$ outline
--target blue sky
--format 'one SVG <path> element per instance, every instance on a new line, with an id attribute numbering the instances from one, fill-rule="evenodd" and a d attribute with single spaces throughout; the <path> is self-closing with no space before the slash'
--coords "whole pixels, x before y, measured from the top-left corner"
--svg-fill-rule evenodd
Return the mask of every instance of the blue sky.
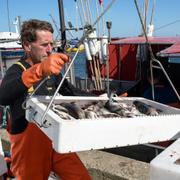
<path id="1" fill-rule="evenodd" d="M 135 36 L 141 33 L 141 27 L 138 15 L 135 7 L 134 0 L 116 0 L 103 19 L 106 21 L 112 21 L 112 29 L 111 33 L 113 37 Z M 55 35 L 57 34 L 56 29 L 51 19 L 50 14 L 51 14 L 56 22 L 57 26 L 59 26 L 59 16 L 58 1 L 56 0 L 8 0 L 9 8 L 9 14 L 11 26 L 11 30 L 15 32 L 14 25 L 11 23 L 14 21 L 15 17 L 20 16 L 22 21 L 27 20 L 32 18 L 36 18 L 46 20 L 52 23 L 54 27 L 55 31 Z M 153 22 L 154 20 L 155 29 L 178 20 L 178 22 L 174 24 L 160 29 L 155 31 L 155 35 L 160 36 L 171 36 L 180 35 L 180 4 L 180 0 L 156 0 L 156 3 Z M 77 15 L 74 0 L 64 0 L 64 8 L 66 21 L 72 21 L 73 25 L 77 25 Z M 0 0 L 0 10 L 1 16 L 0 31 L 8 31 L 7 0 Z M 91 9 L 94 9 L 90 12 L 94 15 L 92 19 L 93 23 L 95 20 L 95 0 L 89 0 Z M 151 14 L 152 4 L 153 0 L 150 0 L 149 11 L 149 18 Z M 106 7 L 110 0 L 104 0 L 104 6 Z M 142 0 L 138 0 L 140 7 L 142 7 Z M 78 36 L 80 34 L 73 33 L 74 36 Z M 78 21 L 80 25 L 80 20 L 78 20 Z"/>

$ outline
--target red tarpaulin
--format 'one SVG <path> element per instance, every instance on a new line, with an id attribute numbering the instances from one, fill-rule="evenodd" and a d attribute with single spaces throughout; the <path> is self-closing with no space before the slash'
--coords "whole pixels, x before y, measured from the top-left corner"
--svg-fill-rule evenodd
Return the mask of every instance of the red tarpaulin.
<path id="1" fill-rule="evenodd" d="M 165 49 L 161 51 L 160 50 L 160 54 L 177 54 L 178 53 L 179 55 L 180 51 L 180 43 L 179 42 L 174 44 L 168 48 Z"/>
<path id="2" fill-rule="evenodd" d="M 158 55 L 164 56 L 174 54 L 172 55 L 179 54 L 180 54 L 180 37 L 148 37 L 148 40 L 149 44 L 167 44 L 171 45 L 171 46 L 159 52 Z M 111 44 L 145 44 L 146 42 L 146 38 L 144 37 L 131 37 L 129 38 L 125 38 L 118 40 L 112 41 Z"/>
<path id="3" fill-rule="evenodd" d="M 180 42 L 180 37 L 148 37 L 148 42 L 151 44 L 174 44 L 178 42 Z M 128 37 L 130 38 L 125 38 L 118 40 L 113 41 L 112 44 L 141 44 L 146 43 L 146 38 L 144 37 Z"/>

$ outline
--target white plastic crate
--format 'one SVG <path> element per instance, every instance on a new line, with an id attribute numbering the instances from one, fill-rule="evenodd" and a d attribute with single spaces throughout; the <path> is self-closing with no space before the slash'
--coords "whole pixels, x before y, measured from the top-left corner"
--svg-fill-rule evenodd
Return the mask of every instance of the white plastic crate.
<path id="1" fill-rule="evenodd" d="M 116 147 L 132 145 L 148 143 L 168 140 L 174 137 L 179 130 L 180 124 L 180 110 L 175 108 L 158 103 L 142 98 L 137 98 L 117 97 L 116 100 L 126 102 L 137 100 L 145 102 L 151 105 L 156 108 L 160 109 L 164 111 L 166 115 L 150 116 L 144 116 L 132 118 L 112 118 L 90 119 L 66 120 L 61 119 L 60 117 L 51 110 L 48 111 L 45 119 L 50 126 L 46 128 L 42 127 L 41 126 L 41 130 L 50 137 L 53 141 L 54 147 L 57 151 L 62 153 L 79 151 L 95 149 L 99 149 Z M 26 111 L 26 118 L 30 121 L 34 120 L 40 124 L 44 112 L 47 106 L 50 101 L 50 97 L 37 96 L 30 99 L 27 103 L 27 107 L 30 107 Z M 55 98 L 54 103 L 69 102 L 74 102 L 80 105 L 96 101 L 106 101 L 109 99 L 106 97 L 81 97 L 59 96 Z"/>
<path id="2" fill-rule="evenodd" d="M 155 158 L 150 162 L 150 180 L 179 180 L 180 178 L 180 139 L 178 139 L 171 145 L 167 148 Z"/>

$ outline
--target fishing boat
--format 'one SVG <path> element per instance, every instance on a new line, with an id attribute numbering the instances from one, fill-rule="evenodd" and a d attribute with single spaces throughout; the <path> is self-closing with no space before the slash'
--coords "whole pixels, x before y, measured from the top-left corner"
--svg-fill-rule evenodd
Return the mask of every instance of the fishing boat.
<path id="1" fill-rule="evenodd" d="M 19 32 L 17 27 L 19 23 L 19 16 L 18 18 L 17 16 L 16 21 L 14 24 L 16 28 L 16 32 L 0 32 L 0 56 L 1 74 L 2 78 L 5 72 L 12 64 L 18 60 L 19 60 L 19 58 L 23 56 L 24 52 L 24 51 L 20 42 L 20 37 Z"/>
<path id="2" fill-rule="evenodd" d="M 19 33 L 11 32 L 0 32 L 0 43 L 1 55 L 4 60 L 8 60 L 21 57 L 22 55 L 22 48 L 21 44 L 19 40 Z"/>
<path id="3" fill-rule="evenodd" d="M 13 23 L 15 28 L 15 32 L 11 31 L 10 24 L 9 7 L 9 3 L 10 2 L 6 1 L 7 5 L 8 27 L 9 31 L 4 32 L 0 32 L 0 78 L 4 78 L 3 77 L 7 69 L 15 62 L 21 57 L 23 56 L 24 52 L 22 46 L 20 42 L 20 34 L 19 34 L 21 27 L 21 21 L 20 16 L 18 16 L 16 17 L 14 22 Z"/>
<path id="4" fill-rule="evenodd" d="M 68 44 L 68 46 L 66 48 L 66 52 L 70 53 L 71 52 L 76 52 L 78 49 L 78 47 L 74 46 L 76 45 Z M 80 45 L 79 50 L 81 52 L 83 52 L 85 50 L 84 45 Z"/>
<path id="5" fill-rule="evenodd" d="M 76 52 L 78 48 L 77 46 L 79 41 L 78 38 L 74 38 L 76 39 L 70 39 L 67 44 L 68 44 L 66 48 L 66 51 L 69 52 Z M 84 46 L 82 43 L 79 47 L 79 51 L 82 52 L 85 50 Z"/>
<path id="6" fill-rule="evenodd" d="M 78 78 L 72 82 L 78 87 L 92 91 L 98 94 L 106 92 L 108 93 L 112 91 L 119 95 L 127 92 L 128 96 L 143 96 L 166 104 L 175 102 L 177 105 L 180 99 L 179 94 L 180 88 L 178 82 L 178 77 L 179 65 L 177 56 L 179 55 L 173 50 L 177 49 L 180 39 L 179 37 L 161 37 L 153 36 L 154 30 L 153 20 L 154 4 L 152 8 L 151 19 L 148 25 L 147 20 L 147 12 L 146 12 L 144 16 L 139 16 L 142 27 L 142 32 L 136 37 L 131 37 L 115 38 L 111 37 L 111 22 L 106 22 L 107 30 L 107 34 L 104 29 L 105 27 L 104 16 L 101 17 L 100 11 L 102 13 L 104 8 L 103 1 L 99 1 L 99 4 L 96 3 L 96 9 L 100 8 L 99 15 L 100 19 L 92 26 L 92 13 L 90 10 L 88 2 L 84 2 L 76 1 L 83 27 L 82 28 L 85 35 L 83 41 L 79 45 L 79 51 L 82 43 L 84 45 L 86 56 L 87 71 L 88 77 L 84 79 L 82 77 Z M 155 79 L 158 75 L 163 77 L 162 85 L 168 86 L 172 99 L 166 97 L 156 97 L 160 96 L 154 83 Z M 64 26 L 63 34 L 66 32 L 66 26 L 62 23 L 65 21 L 61 19 L 61 26 Z M 144 1 L 144 11 L 147 11 L 147 5 L 147 1 Z M 112 5 L 110 2 L 105 11 Z M 137 5 L 136 7 L 138 12 L 141 13 Z M 102 23 L 101 30 L 99 27 Z M 168 49 L 168 53 L 164 54 Z M 71 49 L 67 52 L 70 53 Z M 63 15 L 60 16 L 63 19 Z M 149 91 L 149 94 L 146 92 Z"/>

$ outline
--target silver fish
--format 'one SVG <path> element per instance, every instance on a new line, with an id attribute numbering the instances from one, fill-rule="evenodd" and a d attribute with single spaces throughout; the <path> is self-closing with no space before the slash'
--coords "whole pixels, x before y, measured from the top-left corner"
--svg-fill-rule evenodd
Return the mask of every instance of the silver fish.
<path id="1" fill-rule="evenodd" d="M 94 119 L 98 118 L 97 114 L 93 111 L 90 111 L 86 109 L 87 110 L 84 110 L 85 115 L 87 119 Z"/>
<path id="2" fill-rule="evenodd" d="M 82 108 L 75 103 L 74 102 L 70 103 L 64 103 L 66 102 L 59 104 L 64 107 L 68 110 L 69 115 L 70 115 L 76 119 L 84 119 L 86 117 L 84 112 L 83 109 L 80 109 Z"/>
<path id="3" fill-rule="evenodd" d="M 110 112 L 107 108 L 103 107 L 100 109 L 99 110 L 97 113 L 98 117 L 122 117 L 118 114 L 113 112 Z"/>
<path id="4" fill-rule="evenodd" d="M 107 101 L 105 105 L 105 109 L 106 107 L 110 112 L 118 114 L 122 117 L 133 117 L 135 116 L 132 112 L 128 110 L 127 106 L 123 103 L 124 104 L 117 102 L 119 101 L 116 101 L 112 99 L 108 101 Z"/>
<path id="5" fill-rule="evenodd" d="M 74 120 L 75 118 L 69 115 L 67 109 L 66 110 L 63 106 L 59 105 L 52 105 L 52 109 L 61 119 L 70 120 Z"/>
<path id="6" fill-rule="evenodd" d="M 94 118 L 107 117 L 120 117 L 119 115 L 111 112 L 107 109 L 103 106 L 105 106 L 105 102 L 99 101 L 101 102 L 98 102 L 94 103 L 85 109 L 86 113 L 89 113 L 88 115 L 90 115 L 88 116 Z"/>
<path id="7" fill-rule="evenodd" d="M 155 116 L 159 115 L 158 110 L 155 108 L 143 102 L 137 100 L 136 99 L 133 103 L 140 112 L 144 114 L 149 115 Z"/>
<path id="8" fill-rule="evenodd" d="M 82 108 L 87 110 L 89 111 L 92 111 L 97 112 L 102 108 L 104 107 L 104 102 L 100 101 L 98 102 L 92 103 L 91 105 L 85 106 Z"/>
<path id="9" fill-rule="evenodd" d="M 68 110 L 64 107 L 59 104 L 52 104 L 52 109 L 55 110 L 64 111 L 62 112 L 68 113 Z"/>

